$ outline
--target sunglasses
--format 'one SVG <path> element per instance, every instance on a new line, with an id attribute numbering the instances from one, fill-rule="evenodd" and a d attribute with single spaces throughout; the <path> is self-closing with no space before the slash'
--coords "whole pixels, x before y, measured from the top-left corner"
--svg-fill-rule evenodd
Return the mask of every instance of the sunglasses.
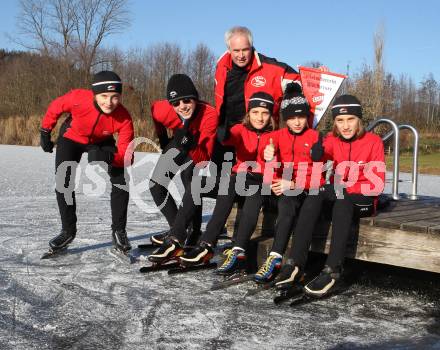
<path id="1" fill-rule="evenodd" d="M 172 102 L 171 101 L 172 106 L 177 107 L 181 104 L 179 103 L 182 102 L 185 104 L 190 104 L 192 100 L 187 98 L 188 99 L 183 99 Z"/>

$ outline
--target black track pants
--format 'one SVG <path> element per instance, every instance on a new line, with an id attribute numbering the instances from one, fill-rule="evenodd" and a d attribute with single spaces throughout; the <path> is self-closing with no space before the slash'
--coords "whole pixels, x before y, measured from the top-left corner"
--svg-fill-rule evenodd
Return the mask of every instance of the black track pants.
<path id="1" fill-rule="evenodd" d="M 332 236 L 330 249 L 326 264 L 334 269 L 343 265 L 347 241 L 349 237 L 351 224 L 355 216 L 362 216 L 371 215 L 373 206 L 374 198 L 357 194 L 349 194 L 345 192 L 343 200 L 336 197 L 333 185 L 327 185 L 322 187 L 318 195 L 308 195 L 302 206 L 294 233 L 294 244 L 289 256 L 299 266 L 304 267 L 306 263 L 308 252 L 312 239 L 312 235 L 321 212 L 323 205 L 333 205 L 332 212 Z M 359 208 L 368 209 L 364 212 Z"/>
<path id="2" fill-rule="evenodd" d="M 257 185 L 258 189 L 254 194 L 247 196 L 243 196 L 243 203 L 242 212 L 238 226 L 235 242 L 235 245 L 246 250 L 249 239 L 254 231 L 263 200 L 263 196 L 261 194 L 261 181 L 255 180 L 249 173 L 246 177 L 246 189 L 250 186 L 256 187 Z M 222 232 L 237 195 L 235 187 L 237 179 L 237 175 L 233 174 L 230 179 L 227 194 L 218 194 L 216 204 L 211 219 L 208 224 L 205 232 L 202 236 L 200 240 L 215 245 L 218 237 Z"/>
<path id="3" fill-rule="evenodd" d="M 304 195 L 296 196 L 286 196 L 282 194 L 278 198 L 277 207 L 278 211 L 276 223 L 275 228 L 275 233 L 273 245 L 271 251 L 283 255 L 285 251 L 293 229 L 295 218 L 298 214 L 299 208 L 304 198 Z"/>
<path id="4" fill-rule="evenodd" d="M 75 185 L 74 177 L 76 169 L 80 161 L 82 154 L 88 152 L 89 145 L 84 145 L 60 136 L 57 143 L 55 162 L 57 186 L 56 195 L 58 205 L 63 229 L 70 231 L 76 231 L 76 224 L 77 220 L 76 211 L 76 201 L 74 189 Z M 109 166 L 108 171 L 112 185 L 111 194 L 112 229 L 119 230 L 126 228 L 127 218 L 127 210 L 129 199 L 129 192 L 113 185 L 126 185 L 126 179 L 124 175 L 124 168 L 120 168 Z M 112 138 L 96 145 L 102 147 L 115 147 L 115 140 Z"/>
<path id="5" fill-rule="evenodd" d="M 174 146 L 174 142 L 171 141 L 161 155 L 157 163 L 149 184 L 149 188 L 154 201 L 166 219 L 171 229 L 172 228 L 178 211 L 178 209 L 175 201 L 168 189 L 169 184 L 179 170 L 181 170 L 181 178 L 186 192 L 189 187 L 190 190 L 194 167 L 194 164 L 189 156 L 184 153 L 180 152 L 173 158 L 167 157 L 167 152 L 172 149 L 177 150 Z M 194 213 L 191 217 L 193 226 L 193 231 L 200 231 L 202 219 L 202 206 L 199 205 L 195 207 Z M 189 162 L 188 166 L 185 165 Z"/>

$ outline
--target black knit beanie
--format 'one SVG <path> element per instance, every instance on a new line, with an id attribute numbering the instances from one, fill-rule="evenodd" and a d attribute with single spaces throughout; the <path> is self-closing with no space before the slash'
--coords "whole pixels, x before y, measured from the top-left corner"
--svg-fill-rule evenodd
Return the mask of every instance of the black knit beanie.
<path id="1" fill-rule="evenodd" d="M 304 95 L 300 93 L 295 85 L 289 84 L 287 86 L 280 106 L 282 119 L 285 121 L 289 119 L 289 117 L 300 116 L 304 116 L 308 117 L 310 111 L 310 107 L 307 100 Z"/>
<path id="2" fill-rule="evenodd" d="M 341 95 L 335 99 L 332 108 L 332 113 L 333 119 L 340 115 L 354 115 L 362 119 L 362 107 L 360 102 L 355 96 L 349 95 Z"/>
<path id="3" fill-rule="evenodd" d="M 268 109 L 271 115 L 273 112 L 274 104 L 274 100 L 272 96 L 270 94 L 263 92 L 257 92 L 252 95 L 249 99 L 248 104 L 248 111 L 253 108 L 258 107 L 262 107 Z"/>
<path id="4" fill-rule="evenodd" d="M 119 76 L 115 72 L 109 71 L 102 71 L 97 73 L 93 76 L 92 85 L 92 90 L 96 96 L 98 94 L 108 92 L 113 92 L 122 93 L 122 82 Z"/>
<path id="5" fill-rule="evenodd" d="M 167 98 L 170 103 L 184 99 L 193 99 L 198 100 L 199 96 L 198 97 L 198 92 L 195 86 L 190 77 L 184 74 L 176 74 L 171 76 L 168 82 L 167 87 Z"/>

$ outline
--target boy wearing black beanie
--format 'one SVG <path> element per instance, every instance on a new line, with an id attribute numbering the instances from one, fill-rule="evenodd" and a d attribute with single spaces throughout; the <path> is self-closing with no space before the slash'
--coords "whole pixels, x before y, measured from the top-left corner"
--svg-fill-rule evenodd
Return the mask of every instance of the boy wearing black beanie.
<path id="1" fill-rule="evenodd" d="M 91 90 L 81 89 L 75 89 L 51 102 L 40 127 L 41 146 L 45 152 L 53 153 L 54 144 L 51 140 L 51 133 L 61 115 L 66 112 L 70 114 L 63 124 L 60 129 L 55 156 L 57 185 L 56 194 L 62 225 L 61 233 L 49 242 L 50 250 L 49 255 L 64 249 L 75 238 L 77 230 L 76 204 L 71 175 L 77 168 L 70 163 L 78 164 L 83 153 L 88 153 L 88 162 L 99 162 L 108 169 L 112 185 L 111 196 L 112 230 L 112 240 L 116 249 L 125 253 L 131 249 L 126 233 L 127 211 L 129 196 L 129 192 L 122 189 L 126 184 L 124 173 L 124 167 L 132 163 L 125 164 L 124 157 L 127 149 L 134 136 L 132 119 L 129 113 L 120 102 L 122 90 L 122 81 L 116 73 L 111 71 L 101 71 L 93 76 Z M 118 140 L 116 144 L 113 134 L 118 134 Z"/>
<path id="2" fill-rule="evenodd" d="M 151 114 L 162 151 L 151 178 L 149 186 L 154 201 L 165 217 L 171 230 L 175 225 L 179 226 L 179 233 L 183 238 L 183 244 L 187 235 L 187 229 L 191 222 L 192 226 L 186 243 L 190 245 L 196 243 L 200 234 L 202 209 L 201 204 L 189 209 L 193 204 L 182 205 L 179 209 L 168 189 L 169 184 L 179 170 L 185 191 L 191 191 L 191 186 L 194 169 L 210 159 L 212 152 L 218 121 L 218 115 L 214 108 L 207 103 L 199 100 L 199 95 L 190 77 L 184 74 L 174 74 L 168 81 L 166 92 L 166 100 L 155 101 L 151 108 Z M 178 254 L 181 247 L 170 240 L 167 232 L 151 236 L 151 242 L 159 247 L 150 258 L 159 263 L 164 260 L 164 252 L 168 252 L 170 246 L 174 247 L 170 254 L 165 254 L 165 259 L 169 259 Z M 167 130 L 172 130 L 173 137 L 169 139 Z M 186 214 L 190 212 L 195 212 L 195 214 Z"/>

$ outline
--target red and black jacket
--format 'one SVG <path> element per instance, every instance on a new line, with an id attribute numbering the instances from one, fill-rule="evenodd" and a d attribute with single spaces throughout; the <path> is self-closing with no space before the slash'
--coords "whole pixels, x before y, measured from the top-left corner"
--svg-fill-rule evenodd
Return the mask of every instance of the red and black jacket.
<path id="1" fill-rule="evenodd" d="M 316 130 L 308 129 L 299 134 L 291 133 L 287 126 L 285 128 L 275 131 L 273 137 L 273 142 L 276 150 L 277 160 L 281 162 L 281 166 L 277 172 L 277 176 L 281 178 L 284 172 L 293 167 L 291 180 L 295 181 L 296 187 L 305 189 L 318 188 L 324 184 L 325 180 L 320 169 L 313 170 L 313 162 L 311 156 L 311 148 L 318 140 L 320 134 Z"/>
<path id="2" fill-rule="evenodd" d="M 218 120 L 218 115 L 214 107 L 205 102 L 198 101 L 196 107 L 195 114 L 191 119 L 188 130 L 193 136 L 197 145 L 189 151 L 189 155 L 195 164 L 204 161 L 209 161 L 212 155 Z M 159 138 L 166 136 L 166 129 L 170 129 L 174 131 L 183 127 L 183 122 L 177 114 L 171 104 L 166 100 L 160 100 L 154 102 L 151 108 L 151 115 L 153 119 L 156 131 Z"/>
<path id="3" fill-rule="evenodd" d="M 235 147 L 236 157 L 236 162 L 232 169 L 232 173 L 245 172 L 250 172 L 258 174 L 264 174 L 265 167 L 266 163 L 264 159 L 264 148 L 268 145 L 273 134 L 273 131 L 269 130 L 265 131 L 258 131 L 252 130 L 241 124 L 236 124 L 231 128 L 229 136 L 227 140 L 223 141 L 223 144 Z M 248 167 L 244 162 L 256 162 L 256 167 Z"/>
<path id="4" fill-rule="evenodd" d="M 350 170 L 355 179 L 346 189 L 348 193 L 362 194 L 366 196 L 377 196 L 383 192 L 385 177 L 385 160 L 383 143 L 381 138 L 377 135 L 367 131 L 362 137 L 348 141 L 329 133 L 325 138 L 323 144 L 325 152 L 324 157 L 334 161 L 335 174 L 338 174 L 343 182 L 348 182 L 350 175 Z M 340 163 L 347 162 L 343 164 Z"/>
<path id="5" fill-rule="evenodd" d="M 279 109 L 285 87 L 289 83 L 293 81 L 300 82 L 300 76 L 295 70 L 286 64 L 278 61 L 276 59 L 267 57 L 254 51 L 253 57 L 247 77 L 245 81 L 244 94 L 245 104 L 247 108 L 249 98 L 255 93 L 263 91 L 273 96 L 275 103 L 273 114 L 276 123 L 278 124 L 279 116 Z M 218 59 L 215 75 L 215 99 L 216 109 L 219 114 L 223 103 L 225 85 L 228 71 L 232 69 L 232 63 L 231 54 L 227 51 Z"/>
<path id="6" fill-rule="evenodd" d="M 99 111 L 95 106 L 94 95 L 91 90 L 81 89 L 74 89 L 66 94 L 57 98 L 51 102 L 45 115 L 42 121 L 41 127 L 45 129 L 52 130 L 55 126 L 60 116 L 64 113 L 70 113 L 72 118 L 70 126 L 64 134 L 64 137 L 81 144 L 94 144 L 99 143 L 111 137 L 115 134 L 118 134 L 117 148 L 112 165 L 116 167 L 124 167 L 124 156 L 128 146 L 134 137 L 133 123 L 129 113 L 122 104 L 119 104 L 111 114 L 105 114 Z"/>

